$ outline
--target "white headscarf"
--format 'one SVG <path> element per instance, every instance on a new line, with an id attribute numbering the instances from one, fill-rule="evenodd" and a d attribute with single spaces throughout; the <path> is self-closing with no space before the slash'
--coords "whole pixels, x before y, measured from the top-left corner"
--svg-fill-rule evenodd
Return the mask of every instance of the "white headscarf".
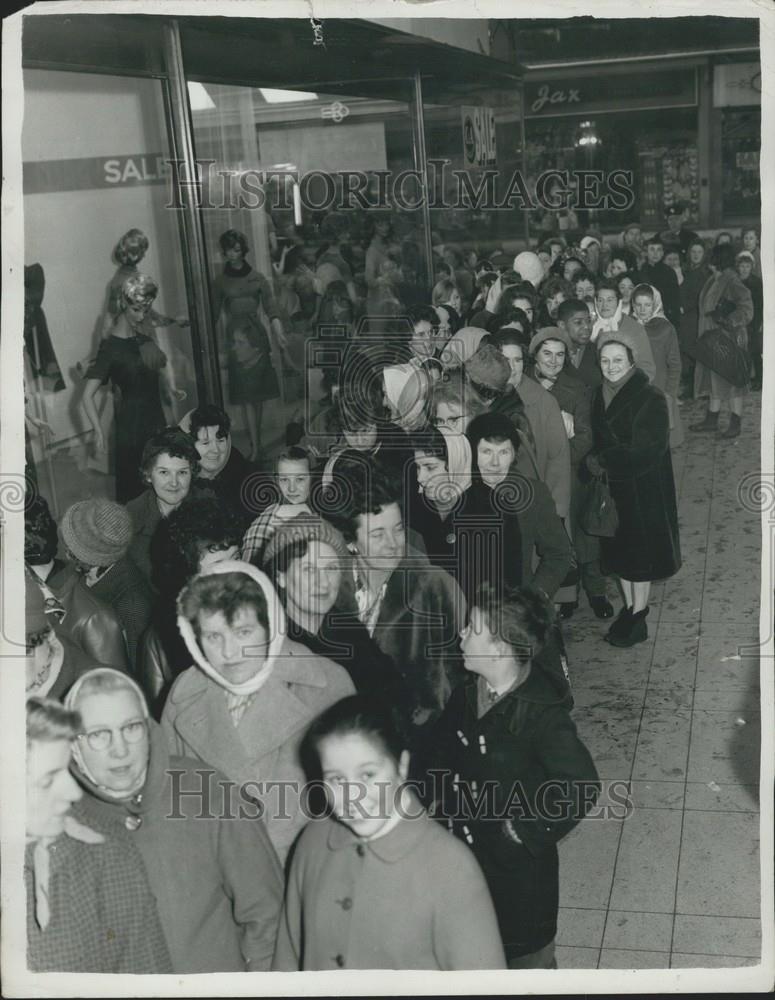
<path id="1" fill-rule="evenodd" d="M 594 344 L 601 332 L 612 332 L 617 331 L 621 323 L 622 313 L 622 300 L 620 298 L 617 304 L 616 310 L 613 316 L 609 318 L 601 318 L 595 304 L 595 314 L 596 318 L 593 324 L 592 334 L 590 339 Z"/>
<path id="2" fill-rule="evenodd" d="M 243 696 L 255 694 L 271 676 L 286 635 L 286 619 L 282 605 L 268 577 L 251 564 L 235 560 L 223 560 L 204 569 L 196 579 L 206 576 L 228 573 L 242 573 L 252 578 L 260 587 L 266 600 L 270 635 L 266 659 L 256 674 L 244 682 L 237 684 L 229 682 L 210 664 L 199 645 L 192 624 L 180 611 L 180 599 L 178 603 L 178 628 L 195 663 L 205 674 L 219 686 L 235 696 Z"/>
<path id="3" fill-rule="evenodd" d="M 461 368 L 477 350 L 483 337 L 487 335 L 487 331 L 478 327 L 468 326 L 457 331 L 444 347 L 441 353 L 441 362 L 444 367 L 449 370 Z"/>
<path id="4" fill-rule="evenodd" d="M 79 696 L 83 686 L 93 678 L 100 676 L 111 676 L 120 681 L 123 689 L 130 689 L 136 694 L 143 718 L 147 721 L 150 717 L 148 706 L 144 695 L 138 684 L 126 674 L 113 668 L 99 667 L 88 671 L 79 677 L 69 691 L 64 701 L 65 708 L 71 711 L 78 711 Z M 72 756 L 82 774 L 107 797 L 118 800 L 129 799 L 145 784 L 147 765 L 135 789 L 116 791 L 98 783 L 96 779 L 89 769 L 83 757 L 80 741 L 76 740 L 73 745 Z"/>

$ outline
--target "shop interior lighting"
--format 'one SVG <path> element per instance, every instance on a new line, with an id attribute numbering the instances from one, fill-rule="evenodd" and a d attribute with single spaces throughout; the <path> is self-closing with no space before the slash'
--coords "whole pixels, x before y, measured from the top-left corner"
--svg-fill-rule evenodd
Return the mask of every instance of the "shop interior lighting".
<path id="1" fill-rule="evenodd" d="M 309 92 L 294 91 L 265 88 L 259 88 L 259 91 L 266 102 L 271 104 L 278 103 L 292 103 L 302 101 L 312 101 L 318 99 L 318 94 Z"/>

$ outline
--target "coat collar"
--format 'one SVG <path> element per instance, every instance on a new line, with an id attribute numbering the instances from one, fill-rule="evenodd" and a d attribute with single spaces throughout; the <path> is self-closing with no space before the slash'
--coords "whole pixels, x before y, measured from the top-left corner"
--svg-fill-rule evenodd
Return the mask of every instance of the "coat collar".
<path id="1" fill-rule="evenodd" d="M 293 689 L 301 685 L 319 689 L 327 687 L 326 673 L 321 670 L 321 658 L 286 637 L 277 656 L 273 672 L 246 710 L 239 727 L 235 728 L 228 713 L 226 692 L 196 667 L 190 668 L 185 684 L 170 693 L 170 700 L 178 709 L 174 723 L 176 730 L 184 740 L 200 757 L 232 778 L 244 775 L 245 779 L 254 777 L 250 764 L 280 747 L 296 733 L 305 728 L 317 713 L 317 709 L 303 701 Z"/>
<path id="2" fill-rule="evenodd" d="M 429 824 L 433 822 L 414 794 L 408 791 L 407 796 L 409 811 L 390 832 L 374 840 L 363 840 L 343 824 L 335 820 L 328 820 L 331 824 L 327 841 L 329 849 L 336 851 L 359 844 L 384 863 L 394 863 L 409 855 L 429 832 Z"/>
<path id="3" fill-rule="evenodd" d="M 641 369 L 636 369 L 628 381 L 614 397 L 605 412 L 606 419 L 610 422 L 620 410 L 630 404 L 634 398 L 642 392 L 649 384 L 648 376 Z M 603 406 L 602 386 L 599 392 L 600 405 Z"/>

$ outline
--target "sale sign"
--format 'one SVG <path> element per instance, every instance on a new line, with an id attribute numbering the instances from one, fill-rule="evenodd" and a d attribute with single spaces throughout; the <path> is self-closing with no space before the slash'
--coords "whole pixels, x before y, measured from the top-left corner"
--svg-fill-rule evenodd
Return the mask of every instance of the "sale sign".
<path id="1" fill-rule="evenodd" d="M 496 165 L 496 139 L 495 116 L 493 109 L 482 107 L 462 107 L 462 114 L 464 164 L 466 168 L 473 168 L 492 167 Z"/>

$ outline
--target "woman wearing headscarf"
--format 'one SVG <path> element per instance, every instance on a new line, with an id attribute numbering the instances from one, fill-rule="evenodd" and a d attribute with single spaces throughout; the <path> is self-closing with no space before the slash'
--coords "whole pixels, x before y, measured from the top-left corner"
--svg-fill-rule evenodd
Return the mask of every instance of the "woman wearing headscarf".
<path id="1" fill-rule="evenodd" d="M 735 271 L 735 251 L 730 243 L 717 244 L 711 252 L 709 263 L 711 274 L 700 294 L 698 336 L 717 328 L 725 330 L 738 346 L 745 349 L 747 345 L 747 324 L 753 320 L 754 312 L 752 296 Z M 739 436 L 744 398 L 748 390 L 748 386 L 736 386 L 698 360 L 695 370 L 694 396 L 710 395 L 708 409 L 703 422 L 690 425 L 689 430 L 697 432 L 710 432 L 717 430 L 722 401 L 728 401 L 730 412 L 728 428 L 719 436 L 729 439 Z"/>
<path id="2" fill-rule="evenodd" d="M 669 442 L 669 418 L 666 397 L 638 367 L 635 341 L 622 329 L 602 334 L 598 344 L 598 353 L 603 379 L 602 385 L 595 390 L 592 405 L 593 448 L 584 462 L 593 475 L 607 475 L 619 522 L 614 537 L 601 538 L 601 567 L 604 574 L 619 576 L 624 596 L 623 608 L 606 635 L 606 640 L 616 647 L 629 647 L 647 639 L 648 600 L 652 581 L 670 578 L 680 569 L 681 561 L 676 496 Z"/>
<path id="3" fill-rule="evenodd" d="M 205 973 L 267 970 L 271 962 L 282 900 L 282 872 L 262 819 L 249 812 L 232 784 L 216 771 L 204 771 L 195 759 L 169 754 L 162 729 L 151 719 L 142 692 L 133 679 L 106 667 L 83 674 L 68 692 L 64 706 L 81 716 L 82 730 L 73 746 L 74 775 L 86 793 L 73 808 L 73 815 L 107 837 L 134 844 L 140 852 L 154 896 L 175 973 Z"/>
<path id="4" fill-rule="evenodd" d="M 657 304 L 658 290 L 651 285 L 641 284 L 634 289 L 632 297 L 634 316 L 644 327 L 649 337 L 657 370 L 653 381 L 655 385 L 663 391 L 667 399 L 670 425 L 670 447 L 674 448 L 683 443 L 684 435 L 678 402 L 681 372 L 681 358 L 678 337 L 674 327 L 661 312 L 661 301 Z"/>
<path id="5" fill-rule="evenodd" d="M 304 733 L 317 714 L 355 690 L 345 669 L 288 638 L 284 610 L 267 576 L 248 563 L 226 560 L 206 569 L 186 585 L 178 600 L 178 623 L 193 664 L 176 679 L 162 713 L 162 725 L 171 753 L 191 756 L 216 768 L 237 783 L 248 783 L 250 797 L 261 801 L 269 835 L 282 863 L 306 820 L 303 804 L 304 773 L 297 753 Z"/>
<path id="6" fill-rule="evenodd" d="M 633 342 L 636 348 L 637 364 L 650 380 L 654 378 L 656 369 L 648 336 L 641 324 L 631 317 L 622 314 L 621 295 L 616 279 L 602 279 L 597 283 L 595 301 L 595 312 L 591 340 L 594 345 L 602 333 L 621 331 Z"/>
<path id="7" fill-rule="evenodd" d="M 454 515 L 471 483 L 471 447 L 466 435 L 446 429 L 427 427 L 411 436 L 410 441 L 417 473 L 417 490 L 406 505 L 406 517 L 409 526 L 422 537 L 429 560 L 459 580 L 454 527 Z"/>
<path id="8" fill-rule="evenodd" d="M 167 364 L 167 357 L 153 340 L 143 332 L 145 319 L 158 292 L 158 287 L 152 278 L 139 274 L 124 281 L 121 293 L 121 309 L 113 319 L 109 334 L 101 342 L 97 356 L 85 373 L 86 386 L 83 398 L 84 409 L 94 431 L 96 452 L 105 453 L 106 444 L 95 400 L 98 391 L 110 381 L 114 389 L 116 442 L 115 450 L 116 499 L 123 503 L 137 496 L 144 488 L 139 476 L 140 459 L 145 442 L 166 423 L 161 400 L 161 372 Z"/>

